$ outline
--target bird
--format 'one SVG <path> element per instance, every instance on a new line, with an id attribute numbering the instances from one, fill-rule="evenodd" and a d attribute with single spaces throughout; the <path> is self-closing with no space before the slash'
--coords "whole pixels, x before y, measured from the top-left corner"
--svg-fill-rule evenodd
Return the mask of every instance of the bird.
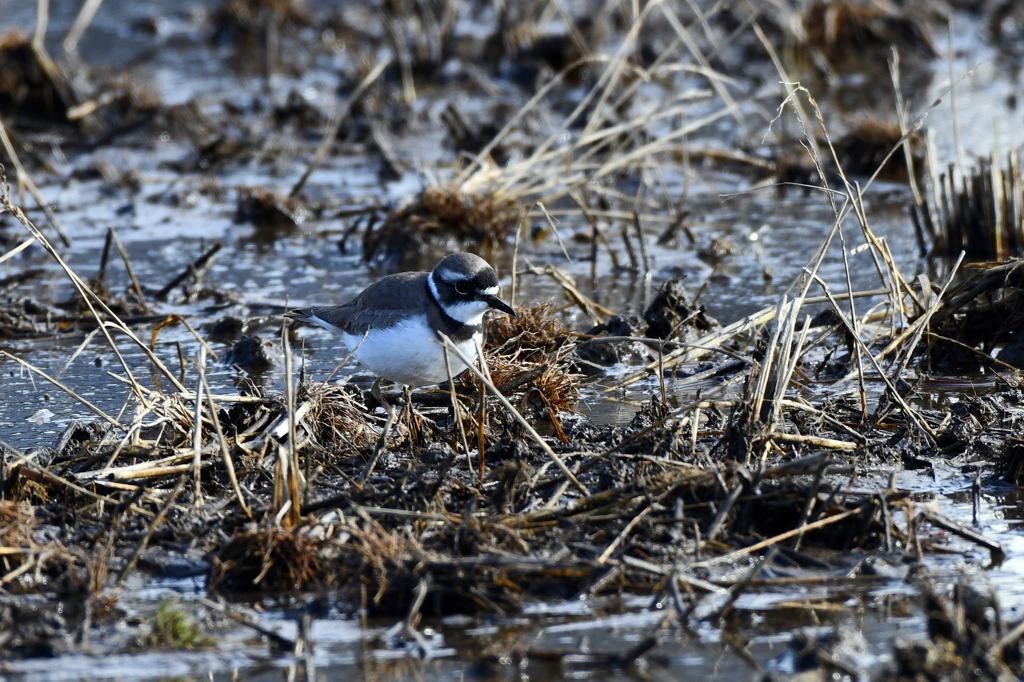
<path id="1" fill-rule="evenodd" d="M 376 281 L 348 302 L 338 306 L 295 309 L 284 314 L 287 318 L 317 325 L 341 336 L 355 360 L 378 376 L 371 391 L 382 405 L 386 405 L 380 394 L 380 380 L 385 379 L 411 388 L 444 383 L 449 377 L 441 334 L 447 336 L 470 361 L 476 361 L 479 347 L 483 342 L 484 316 L 491 309 L 515 316 L 515 310 L 499 297 L 498 279 L 494 270 L 483 258 L 466 251 L 445 256 L 430 272 L 402 272 L 386 276 Z M 458 376 L 467 366 L 453 353 L 449 353 L 450 377 Z"/>

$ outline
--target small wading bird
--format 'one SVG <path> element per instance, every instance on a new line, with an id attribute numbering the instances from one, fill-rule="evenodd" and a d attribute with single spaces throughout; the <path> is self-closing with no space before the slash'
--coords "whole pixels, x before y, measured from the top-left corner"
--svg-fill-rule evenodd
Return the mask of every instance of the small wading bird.
<path id="1" fill-rule="evenodd" d="M 471 362 L 477 360 L 477 349 L 483 338 L 483 317 L 488 310 L 496 309 L 514 316 L 515 310 L 498 297 L 498 279 L 492 267 L 483 259 L 470 253 L 456 253 L 441 260 L 431 272 L 406 272 L 385 276 L 368 287 L 349 302 L 335 307 L 317 307 L 288 311 L 284 317 L 318 325 L 341 336 L 357 361 L 377 375 L 372 392 L 381 404 L 386 404 L 379 391 L 381 378 L 411 387 L 441 383 L 449 378 L 441 334 L 446 335 Z M 460 374 L 467 367 L 454 353 L 450 353 L 451 377 Z"/>

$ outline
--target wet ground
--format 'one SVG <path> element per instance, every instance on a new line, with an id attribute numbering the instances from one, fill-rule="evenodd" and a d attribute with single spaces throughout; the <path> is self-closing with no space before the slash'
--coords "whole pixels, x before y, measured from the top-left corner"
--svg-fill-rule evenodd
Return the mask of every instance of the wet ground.
<path id="1" fill-rule="evenodd" d="M 790 645 L 792 632 L 818 633 L 841 632 L 850 639 L 841 652 L 850 667 L 871 678 L 893 665 L 892 642 L 924 637 L 927 617 L 916 599 L 918 565 L 889 566 L 879 561 L 877 573 L 851 581 L 836 573 L 774 569 L 761 575 L 766 582 L 795 578 L 795 583 L 766 588 L 740 598 L 726 630 L 708 626 L 689 631 L 662 632 L 655 652 L 638 664 L 608 667 L 601 654 L 618 654 L 658 629 L 664 610 L 650 610 L 650 596 L 594 597 L 583 600 L 532 604 L 515 616 L 474 618 L 460 615 L 427 619 L 419 626 L 427 640 L 424 650 L 402 638 L 394 620 L 371 620 L 363 627 L 359 617 L 327 610 L 311 623 L 317 679 L 500 679 L 687 680 L 695 675 L 714 680 L 752 679 L 759 664 L 764 670 L 792 675 L 795 663 Z M 206 595 L 202 579 L 137 579 L 131 579 L 118 603 L 121 618 L 110 624 L 106 640 L 92 643 L 83 653 L 54 658 L 35 658 L 6 662 L 0 670 L 12 680 L 121 679 L 241 679 L 262 680 L 291 679 L 307 660 L 275 649 L 265 636 L 228 620 L 199 601 Z M 1020 579 L 1024 558 L 1022 498 L 1019 491 L 996 487 L 983 495 L 978 528 L 1003 547 L 1008 558 L 993 567 L 986 553 L 952 542 L 950 556 L 930 557 L 924 570 L 938 586 L 952 585 L 960 575 L 969 574 L 997 592 L 1007 620 L 1018 620 L 1024 612 L 1024 588 Z M 101 650 L 122 648 L 161 604 L 173 603 L 194 616 L 212 642 L 196 651 L 169 651 L 153 648 L 96 656 Z M 965 478 L 947 470 L 935 477 L 903 473 L 899 486 L 931 496 L 942 512 L 969 524 L 973 513 Z M 283 609 L 278 601 L 267 599 L 244 611 L 264 628 L 292 640 L 297 636 L 300 602 Z M 736 655 L 728 638 L 742 635 L 750 661 Z M 716 576 L 727 581 L 736 575 L 728 571 Z"/>
<path id="2" fill-rule="evenodd" d="M 356 223 L 371 213 L 384 214 L 437 180 L 452 179 L 456 153 L 441 117 L 451 102 L 473 121 L 503 124 L 535 91 L 518 66 L 482 70 L 470 48 L 445 60 L 442 77 L 417 81 L 416 100 L 401 106 L 401 74 L 387 70 L 377 104 L 392 150 L 374 141 L 365 113 L 348 126 L 304 188 L 310 212 L 289 224 L 269 226 L 238 218 L 238 189 L 253 186 L 286 194 L 307 167 L 337 101 L 345 101 L 372 64 L 391 52 L 386 42 L 346 38 L 343 26 L 377 25 L 374 9 L 344 2 L 332 10 L 345 21 L 293 28 L 280 38 L 279 65 L 265 74 L 259 51 L 215 32 L 214 3 L 178 7 L 178 3 L 105 1 L 80 43 L 79 55 L 90 67 L 130 73 L 182 117 L 178 123 L 130 130 L 108 142 L 25 125 L 14 130 L 22 157 L 72 243 L 59 252 L 78 274 L 91 278 L 99 269 L 108 227 L 114 227 L 148 299 L 217 243 L 223 245 L 205 276 L 207 289 L 190 301 L 177 290 L 143 314 L 183 316 L 204 335 L 228 316 L 247 322 L 247 332 L 277 340 L 285 307 L 343 302 L 395 265 L 365 263 Z M 661 621 L 646 595 L 535 604 L 508 618 L 453 616 L 420 624 L 429 646 L 411 647 L 393 632 L 394 621 L 366 623 L 328 608 L 311 623 L 317 679 L 692 679 L 752 679 L 758 666 L 787 672 L 788 632 L 799 626 L 861 632 L 864 641 L 851 646 L 854 669 L 872 677 L 892 664 L 892 640 L 919 636 L 927 629 L 912 578 L 916 566 L 889 566 L 861 585 L 789 587 L 742 596 L 735 606 L 752 665 L 714 628 L 663 635 L 643 666 L 611 666 L 591 654 L 618 653 L 646 637 Z M 550 232 L 519 247 L 516 302 L 565 301 L 561 287 L 523 269 L 554 263 L 575 278 L 580 292 L 618 314 L 640 313 L 663 282 L 679 275 L 709 313 L 725 325 L 775 303 L 831 229 L 834 211 L 820 193 L 767 186 L 775 175 L 764 166 L 727 163 L 711 153 L 737 149 L 768 165 L 785 139 L 800 136 L 793 118 L 769 124 L 785 94 L 764 54 L 743 67 L 738 47 L 719 63 L 743 117 L 724 116 L 684 137 L 687 150 L 646 169 L 651 188 L 639 205 L 649 249 L 650 272 L 616 266 L 603 246 L 592 271 L 589 224 L 566 196 L 550 202 L 565 250 Z M 206 593 L 202 578 L 154 579 L 135 574 L 121 595 L 107 642 L 96 642 L 69 656 L 0 662 L 0 678 L 23 679 L 277 679 L 294 674 L 299 659 L 273 651 L 265 639 L 197 602 Z M 931 35 L 939 56 L 903 65 L 912 119 L 925 112 L 942 163 L 988 155 L 1024 146 L 1024 129 L 1016 104 L 1020 59 L 988 35 L 984 16 L 958 13 L 950 33 L 951 60 L 944 27 Z M 1005 560 L 990 567 L 988 553 L 955 540 L 949 556 L 928 556 L 925 570 L 941 585 L 964 573 L 996 590 L 1007 621 L 1024 617 L 1024 503 L 1018 489 L 993 483 L 984 487 L 976 528 L 1003 547 Z M 0 348 L 36 365 L 109 414 L 121 413 L 130 391 L 107 375 L 122 369 L 102 338 L 79 331 L 57 334 L 41 333 L 0 340 Z M 0 440 L 19 450 L 52 443 L 70 420 L 90 417 L 77 401 L 5 358 L 0 361 Z M 892 90 L 886 71 L 845 71 L 832 86 L 806 63 L 805 81 L 837 135 L 867 114 L 893 118 Z M 885 239 L 907 280 L 923 272 L 942 282 L 950 263 L 921 259 L 907 210 L 912 197 L 905 183 L 878 181 L 864 197 L 871 228 Z M 213 643 L 196 651 L 112 653 L 168 599 L 200 618 Z M 971 523 L 973 473 L 954 460 L 936 467 L 934 476 L 901 470 L 897 487 L 927 497 L 945 515 Z M 0 265 L 0 280 L 37 267 L 42 273 L 0 291 L 9 300 L 31 299 L 52 311 L 73 293 L 64 274 L 37 244 Z M 578 410 L 598 424 L 625 424 L 659 386 L 653 377 L 610 395 L 600 389 L 637 367 L 618 365 L 584 391 Z M 706 79 L 675 72 L 640 89 L 631 113 L 667 108 L 676 92 L 694 100 L 674 126 L 724 108 Z M 343 344 L 325 331 L 299 331 L 305 373 L 322 380 L 345 354 Z M 199 344 L 181 325 L 161 329 L 155 350 L 168 366 L 190 376 Z M 213 362 L 206 372 L 215 392 L 231 392 L 245 375 L 269 392 L 283 389 L 282 364 L 254 373 Z M 530 119 L 534 143 L 545 138 L 586 91 L 586 82 L 572 85 Z M 490 5 L 461 10 L 452 29 L 461 44 L 481 44 L 496 23 Z M 262 625 L 294 639 L 296 605 L 269 600 L 256 605 Z M 853 290 L 878 288 L 875 262 L 863 251 L 849 255 Z M 78 8 L 53 2 L 46 42 L 54 55 Z M 34 6 L 0 0 L 0 30 L 35 26 Z M 820 276 L 837 291 L 847 290 L 842 254 L 835 249 L 823 262 Z M 693 243 L 684 234 L 658 244 L 682 194 Z M 609 189 L 631 200 L 640 181 L 628 175 L 595 180 L 594 195 Z M 10 217 L 0 217 L 0 254 L 18 245 L 26 236 Z M 105 283 L 115 293 L 132 286 L 119 257 L 110 256 Z M 513 248 L 503 248 L 491 257 L 507 293 L 512 285 Z M 196 141 L 196 127 L 238 146 L 218 157 Z M 947 406 L 977 390 L 961 388 L 929 392 L 921 400 Z M 137 376 L 151 376 L 146 356 L 125 343 L 120 350 Z M 626 260 L 620 237 L 629 219 L 605 225 L 619 259 Z M 573 306 L 562 317 L 573 329 L 586 330 L 594 322 Z M 868 464 L 863 475 L 880 486 L 894 467 Z M 676 406 L 690 402 L 698 387 L 675 393 L 671 378 L 665 386 Z M 623 34 L 609 29 L 596 44 L 612 53 Z M 862 242 L 855 223 L 843 226 L 851 249 Z M 209 343 L 225 356 L 239 334 Z M 28 216 L 45 227 L 44 214 L 27 198 Z M 529 225 L 542 231 L 548 221 L 533 207 Z M 569 655 L 516 657 L 517 648 Z M 556 37 L 566 30 L 556 16 L 545 28 Z M 951 69 L 957 82 L 955 119 L 949 92 Z M 857 303 L 862 312 L 879 299 Z M 651 44 L 666 38 L 663 25 Z"/>

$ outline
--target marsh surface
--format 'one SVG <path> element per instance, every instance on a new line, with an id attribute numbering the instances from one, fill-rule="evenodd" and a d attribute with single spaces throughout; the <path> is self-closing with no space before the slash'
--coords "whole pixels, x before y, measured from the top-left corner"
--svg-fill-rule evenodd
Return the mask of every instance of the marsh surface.
<path id="1" fill-rule="evenodd" d="M 234 317 L 252 334 L 280 347 L 281 314 L 287 307 L 345 302 L 377 277 L 410 264 L 395 254 L 365 259 L 361 240 L 369 215 L 382 217 L 429 186 L 453 181 L 460 157 L 445 117 L 453 104 L 476 127 L 496 133 L 534 94 L 552 67 L 526 51 L 484 64 L 485 44 L 499 22 L 492 3 L 439 3 L 458 8 L 442 57 L 413 69 L 415 99 L 403 101 L 403 76 L 397 63 L 386 69 L 303 189 L 301 206 L 278 222 L 241 215 L 239 190 L 255 187 L 286 195 L 305 170 L 340 102 L 346 102 L 372 65 L 393 52 L 379 8 L 355 2 L 310 6 L 311 25 L 294 24 L 275 35 L 277 65 L 267 70 L 265 44 L 248 45 L 218 24 L 217 5 L 106 0 L 81 40 L 78 55 L 93 73 L 121 73 L 150 89 L 161 104 L 149 120 L 84 131 L 22 123 L 10 129 L 20 156 L 72 243 L 63 248 L 4 158 L 13 194 L 80 277 L 97 274 L 109 226 L 115 228 L 148 302 L 136 327 L 147 341 L 157 322 L 176 313 L 206 338 L 217 324 Z M 786 93 L 756 38 L 726 42 L 732 21 L 714 14 L 699 49 L 720 49 L 713 63 L 736 106 L 732 110 L 699 71 L 667 68 L 641 83 L 620 112 L 622 120 L 653 116 L 643 135 L 678 136 L 673 148 L 582 185 L 609 238 L 592 262 L 592 227 L 571 197 L 555 196 L 545 206 L 558 225 L 557 236 L 536 204 L 544 191 L 525 191 L 518 198 L 530 211 L 515 261 L 511 238 L 490 256 L 509 297 L 516 263 L 516 304 L 554 300 L 566 325 L 583 332 L 595 323 L 552 279 L 526 270 L 553 264 L 574 278 L 580 293 L 618 314 L 640 314 L 666 280 L 679 276 L 709 315 L 726 325 L 776 303 L 832 229 L 835 211 L 822 191 L 775 185 L 780 158 L 801 153 L 799 124 L 789 114 L 771 124 Z M 395 619 L 366 623 L 323 596 L 310 630 L 318 679 L 725 679 L 751 679 L 756 666 L 792 673 L 784 653 L 793 628 L 833 628 L 863 636 L 849 647 L 852 668 L 872 678 L 893 664 L 891 642 L 928 631 L 912 574 L 920 564 L 892 563 L 856 584 L 828 581 L 829 570 L 771 568 L 762 578 L 806 578 L 808 584 L 759 590 L 739 598 L 727 634 L 743 633 L 744 657 L 714 626 L 662 636 L 643 664 L 612 665 L 590 654 L 620 654 L 654 631 L 663 618 L 646 594 L 537 601 L 516 615 L 428 618 L 419 625 L 427 642 L 409 643 L 394 629 Z M 201 605 L 206 578 L 160 578 L 137 572 L 127 580 L 110 620 L 70 654 L 0 662 L 0 679 L 291 679 L 303 658 L 275 651 L 258 635 Z M 904 59 L 903 86 L 912 120 L 925 113 L 942 164 L 986 156 L 1024 147 L 1024 131 L 1016 105 L 1021 57 L 993 39 L 985 16 L 959 12 L 947 42 L 944 24 L 932 24 L 937 57 Z M 0 292 L 11 310 L 32 303 L 37 330 L 0 335 L 0 348 L 43 370 L 109 415 L 131 415 L 136 409 L 120 362 L 101 336 L 69 317 L 75 293 L 63 271 L 37 243 L 0 265 Z M 982 489 L 977 528 L 1006 552 L 996 566 L 981 549 L 952 538 L 948 554 L 930 554 L 922 561 L 933 583 L 946 586 L 963 573 L 994 588 L 1007 621 L 1024 618 L 1024 502 L 1018 488 L 991 482 Z M 70 422 L 94 417 L 79 402 L 6 357 L 0 359 L 0 441 L 21 452 L 52 444 Z M 883 65 L 824 75 L 807 60 L 797 59 L 791 76 L 810 88 L 836 138 L 867 116 L 895 119 L 891 80 Z M 901 463 L 865 463 L 858 488 L 879 490 L 895 469 L 898 487 L 960 522 L 972 523 L 973 461 L 933 460 L 931 472 L 903 471 Z M 913 200 L 906 182 L 877 180 L 863 197 L 868 219 L 908 281 L 921 274 L 944 283 L 951 263 L 921 258 L 908 208 Z M 610 394 L 604 387 L 639 368 L 639 363 L 619 363 L 583 388 L 578 410 L 598 426 L 624 426 L 661 386 L 654 375 Z M 560 125 L 601 74 L 600 61 L 581 77 L 557 89 L 526 118 L 505 153 L 506 168 L 523 159 Z M 854 220 L 843 224 L 849 271 L 839 247 L 827 253 L 818 274 L 836 291 L 878 289 L 880 272 Z M 557 2 L 541 13 L 543 36 L 568 41 L 560 7 L 579 20 L 598 5 L 605 30 L 587 35 L 594 53 L 609 59 L 623 39 L 629 4 Z M 211 641 L 195 651 L 146 650 L 145 640 L 133 640 L 167 599 L 196 616 Z M 946 374 L 935 370 L 915 401 L 938 411 L 994 386 L 992 373 Z M 293 343 L 307 377 L 322 381 L 346 353 L 337 336 L 305 327 Z M 267 393 L 281 393 L 286 380 L 283 365 L 247 372 L 213 361 L 205 371 L 214 393 L 235 393 L 246 376 Z M 181 324 L 161 328 L 153 349 L 171 370 L 192 378 L 200 344 Z M 304 600 L 282 597 L 254 602 L 264 626 L 294 639 Z M 650 269 L 629 268 L 622 236 L 632 230 L 631 208 L 641 215 Z M 175 287 L 162 302 L 153 296 L 216 244 L 222 246 L 195 288 Z M 71 3 L 52 3 L 46 44 L 55 55 L 78 10 Z M 0 0 L 0 31 L 35 26 L 35 6 Z M 141 350 L 120 342 L 122 358 L 141 381 L 167 389 Z M 116 252 L 111 252 L 104 283 L 114 297 L 132 297 L 132 283 Z M 650 19 L 643 47 L 656 54 L 674 39 L 666 21 Z M 0 255 L 27 237 L 10 215 L 0 215 Z M 674 409 L 692 403 L 701 385 L 677 390 L 670 374 L 664 386 Z M 209 340 L 213 352 L 226 357 L 240 336 L 237 329 Z M 683 209 L 687 231 L 658 240 Z M 745 568 L 713 572 L 708 579 L 736 582 Z M 336 375 L 370 383 L 357 367 L 345 366 Z M 829 396 L 824 381 L 801 389 L 808 396 Z M 416 254 L 416 267 L 430 268 L 438 253 Z M 951 68 L 957 81 L 955 119 L 949 94 Z M 859 315 L 883 299 L 878 296 L 857 301 Z M 706 116 L 708 121 L 683 136 L 677 131 Z M 690 30 L 700 25 L 679 2 Z M 577 136 L 581 122 L 562 132 Z M 1015 36 L 1007 22 L 1002 40 Z"/>

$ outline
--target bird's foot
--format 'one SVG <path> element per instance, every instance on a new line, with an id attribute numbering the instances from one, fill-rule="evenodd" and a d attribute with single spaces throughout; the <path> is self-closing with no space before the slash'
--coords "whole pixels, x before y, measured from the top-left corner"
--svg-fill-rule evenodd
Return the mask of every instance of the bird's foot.
<path id="1" fill-rule="evenodd" d="M 382 378 L 378 376 L 371 387 L 370 392 L 374 398 L 384 410 L 386 414 L 390 409 L 389 403 L 385 400 L 381 388 Z"/>

